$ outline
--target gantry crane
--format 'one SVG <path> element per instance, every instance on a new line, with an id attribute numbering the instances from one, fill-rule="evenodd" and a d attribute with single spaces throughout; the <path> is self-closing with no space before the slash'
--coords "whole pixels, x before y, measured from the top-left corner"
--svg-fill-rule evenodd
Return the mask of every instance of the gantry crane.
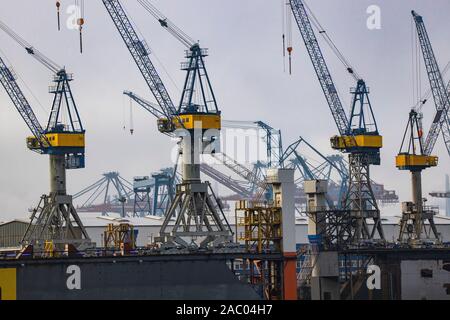
<path id="1" fill-rule="evenodd" d="M 407 202 L 403 203 L 401 224 L 398 241 L 407 242 L 413 245 L 419 243 L 424 239 L 428 239 L 439 242 L 439 235 L 435 225 L 433 217 L 435 213 L 432 209 L 428 208 L 423 205 L 421 176 L 423 170 L 438 165 L 438 157 L 432 155 L 436 142 L 441 131 L 442 131 L 445 144 L 448 151 L 450 152 L 450 124 L 448 121 L 448 111 L 450 107 L 450 96 L 445 84 L 424 23 L 423 17 L 412 11 L 425 64 L 436 108 L 436 112 L 425 140 L 423 138 L 422 120 L 422 115 L 414 109 L 410 111 L 408 123 L 403 139 L 399 154 L 396 158 L 396 165 L 399 170 L 410 170 L 412 177 L 412 202 Z M 428 220 L 428 225 L 425 224 L 425 220 Z"/>
<path id="2" fill-rule="evenodd" d="M 194 41 L 159 12 L 156 8 L 146 1 L 139 1 L 143 7 L 158 19 L 159 23 L 187 47 L 186 54 L 187 62 L 182 64 L 182 69 L 187 72 L 186 78 L 179 106 L 175 107 L 156 69 L 151 61 L 149 47 L 140 38 L 119 0 L 102 0 L 123 40 L 155 98 L 164 117 L 158 119 L 158 128 L 160 132 L 180 136 L 180 141 L 182 156 L 182 183 L 177 185 L 175 197 L 165 215 L 165 219 L 161 228 L 159 236 L 154 240 L 166 247 L 177 245 L 184 247 L 206 247 L 210 245 L 223 245 L 231 242 L 233 233 L 225 217 L 221 207 L 209 183 L 200 181 L 200 156 L 205 150 L 205 146 L 217 143 L 220 136 L 221 122 L 221 117 L 206 68 L 204 59 L 207 55 L 207 50 L 200 47 L 198 43 Z M 177 217 L 172 225 L 168 225 L 173 217 Z"/>
<path id="3" fill-rule="evenodd" d="M 371 185 L 370 172 L 370 165 L 380 165 L 380 150 L 382 146 L 382 137 L 379 133 L 377 125 L 369 98 L 369 90 L 364 80 L 359 76 L 333 44 L 335 52 L 338 52 L 348 71 L 357 81 L 356 88 L 351 91 L 353 97 L 350 118 L 346 115 L 335 85 L 316 37 L 303 0 L 290 0 L 289 3 L 325 96 L 340 135 L 331 138 L 331 144 L 333 148 L 349 154 L 349 174 L 348 189 L 343 201 L 342 209 L 349 213 L 348 218 L 342 219 L 347 226 L 341 228 L 346 231 L 341 236 L 341 242 L 356 242 L 362 239 L 374 239 L 377 231 L 380 239 L 384 239 L 384 234 L 381 222 L 380 213 Z M 367 219 L 373 219 L 373 225 L 371 231 Z M 328 42 L 333 43 L 323 30 L 319 31 L 327 37 Z"/>
<path id="4" fill-rule="evenodd" d="M 38 206 L 33 210 L 30 223 L 22 240 L 23 245 L 42 245 L 47 241 L 51 241 L 55 248 L 60 248 L 64 245 L 71 244 L 78 248 L 90 245 L 90 239 L 72 203 L 72 197 L 66 193 L 66 169 L 85 168 L 85 133 L 71 89 L 70 83 L 73 79 L 72 74 L 67 73 L 65 68 L 61 67 L 33 47 L 2 22 L 0 22 L 0 28 L 21 46 L 33 57 L 53 73 L 53 81 L 55 85 L 51 86 L 49 91 L 53 96 L 53 102 L 48 122 L 44 129 L 35 115 L 31 106 L 16 81 L 15 75 L 7 66 L 2 58 L 0 58 L 0 81 L 20 115 L 26 123 L 33 135 L 27 138 L 27 148 L 40 154 L 50 155 L 50 194 L 42 196 Z"/>

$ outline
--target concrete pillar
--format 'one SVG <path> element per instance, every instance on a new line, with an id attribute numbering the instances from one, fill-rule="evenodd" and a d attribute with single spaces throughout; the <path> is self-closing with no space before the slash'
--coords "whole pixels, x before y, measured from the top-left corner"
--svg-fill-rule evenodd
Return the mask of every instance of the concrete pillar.
<path id="1" fill-rule="evenodd" d="M 307 196 L 308 228 L 308 236 L 311 242 L 312 250 L 310 259 L 310 263 L 312 268 L 311 275 L 311 296 L 312 300 L 339 300 L 340 296 L 339 272 L 338 259 L 338 253 L 330 251 L 321 251 L 322 237 L 326 230 L 326 223 L 325 219 L 327 207 L 326 197 L 328 182 L 325 180 L 309 180 L 304 182 L 304 189 Z"/>
<path id="2" fill-rule="evenodd" d="M 295 190 L 294 177 L 294 169 L 269 169 L 267 173 L 267 181 L 273 186 L 273 199 L 275 207 L 281 207 L 282 215 L 282 250 L 284 259 L 283 268 L 283 300 L 297 300 L 297 288 L 296 265 L 297 259 L 295 233 L 295 209 L 294 194 Z"/>
<path id="3" fill-rule="evenodd" d="M 50 155 L 50 193 L 60 195 L 66 195 L 66 170 L 65 155 Z"/>
<path id="4" fill-rule="evenodd" d="M 411 171 L 412 179 L 412 198 L 417 214 L 414 224 L 415 224 L 416 239 L 421 239 L 422 225 L 422 217 L 423 209 L 422 192 L 421 171 Z"/>
<path id="5" fill-rule="evenodd" d="M 181 144 L 182 148 L 182 172 L 183 182 L 200 182 L 200 155 L 202 143 L 202 138 L 201 129 L 196 130 L 188 130 L 184 132 L 185 136 L 183 136 Z"/>
<path id="6" fill-rule="evenodd" d="M 326 225 L 324 212 L 327 208 L 326 196 L 328 184 L 327 180 L 309 180 L 304 182 L 304 190 L 307 196 L 307 210 L 309 214 L 308 221 L 308 236 L 317 236 L 322 235 L 325 231 Z"/>

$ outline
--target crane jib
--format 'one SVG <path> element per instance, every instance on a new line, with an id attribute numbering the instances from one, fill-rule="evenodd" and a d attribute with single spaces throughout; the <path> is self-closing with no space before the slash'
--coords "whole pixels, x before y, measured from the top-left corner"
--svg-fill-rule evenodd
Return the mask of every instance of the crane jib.
<path id="1" fill-rule="evenodd" d="M 150 50 L 144 41 L 140 39 L 119 0 L 102 0 L 104 5 L 108 12 L 134 60 L 146 82 L 164 114 L 169 118 L 170 118 L 177 114 L 177 110 L 174 105 L 156 69 L 152 63 L 149 57 Z"/>
<path id="2" fill-rule="evenodd" d="M 313 63 L 314 68 L 334 119 L 340 134 L 345 135 L 349 126 L 349 122 L 343 107 L 330 72 L 324 58 L 310 21 L 304 5 L 301 0 L 290 0 L 291 9 L 298 26 L 308 52 Z"/>
<path id="3" fill-rule="evenodd" d="M 424 22 L 423 17 L 412 10 L 412 13 L 416 26 L 418 36 L 431 88 L 436 108 L 436 113 L 432 124 L 425 141 L 424 152 L 427 155 L 431 155 L 435 146 L 438 137 L 441 131 L 442 132 L 445 145 L 450 156 L 450 124 L 448 120 L 448 114 L 450 107 L 450 98 L 449 93 L 445 84 L 436 58 Z"/>

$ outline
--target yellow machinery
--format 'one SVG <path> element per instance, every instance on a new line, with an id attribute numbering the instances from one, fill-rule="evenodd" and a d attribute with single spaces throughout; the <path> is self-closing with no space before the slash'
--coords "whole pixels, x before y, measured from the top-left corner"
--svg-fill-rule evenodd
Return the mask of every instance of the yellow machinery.
<path id="1" fill-rule="evenodd" d="M 108 224 L 106 229 L 103 235 L 104 237 L 104 243 L 105 249 L 111 249 L 119 251 L 120 250 L 122 254 L 128 253 L 130 250 L 134 250 L 136 247 L 136 243 L 134 227 L 127 223 L 121 223 L 118 225 Z"/>
<path id="2" fill-rule="evenodd" d="M 240 201 L 236 203 L 236 215 L 237 227 L 241 227 L 244 228 L 244 232 L 239 235 L 236 229 L 236 243 L 239 240 L 244 241 L 248 251 L 253 251 L 256 249 L 256 253 L 272 252 L 270 251 L 281 252 L 281 246 L 282 233 L 281 226 L 281 208 L 264 205 L 254 205 L 251 207 L 247 206 L 247 201 Z M 243 213 L 243 215 L 238 215 L 239 211 Z"/>
<path id="3" fill-rule="evenodd" d="M 331 138 L 331 142 L 332 148 L 338 150 L 343 151 L 354 148 L 368 148 L 379 149 L 383 147 L 383 141 L 382 136 L 378 135 L 358 135 L 354 136 L 335 136 Z"/>

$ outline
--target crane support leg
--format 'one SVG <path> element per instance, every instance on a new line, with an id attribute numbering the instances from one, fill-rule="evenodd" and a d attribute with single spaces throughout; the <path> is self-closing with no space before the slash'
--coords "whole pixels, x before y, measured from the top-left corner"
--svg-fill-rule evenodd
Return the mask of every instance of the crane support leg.
<path id="1" fill-rule="evenodd" d="M 50 155 L 50 194 L 42 196 L 39 206 L 33 212 L 30 223 L 22 240 L 22 244 L 38 246 L 50 241 L 55 250 L 64 250 L 65 245 L 70 244 L 79 249 L 84 249 L 92 245 L 91 241 L 80 219 L 72 202 L 72 196 L 66 194 L 66 162 L 65 155 Z"/>
<path id="2" fill-rule="evenodd" d="M 373 239 L 377 238 L 384 240 L 384 234 L 381 222 L 380 213 L 376 199 L 372 189 L 370 177 L 369 166 L 370 155 L 362 153 L 349 154 L 349 164 L 350 170 L 349 185 L 344 202 L 343 208 L 351 213 L 349 219 L 342 220 L 342 223 L 346 223 L 350 225 L 340 228 L 347 230 L 352 229 L 350 239 L 345 239 L 354 242 L 365 239 Z M 370 218 L 374 223 L 370 225 L 367 223 Z M 345 241 L 341 238 L 341 243 Z"/>
<path id="3" fill-rule="evenodd" d="M 430 207 L 424 206 L 422 194 L 422 178 L 421 180 L 422 170 L 411 170 L 412 192 L 412 202 L 406 202 L 402 203 L 402 217 L 400 225 L 399 241 L 415 246 L 420 246 L 424 240 L 428 240 L 439 243 L 440 237 L 434 222 L 434 215 L 438 213 Z M 424 224 L 426 219 L 429 224 Z"/>
<path id="4" fill-rule="evenodd" d="M 415 207 L 416 213 L 418 217 L 415 219 L 414 224 L 415 234 L 417 239 L 421 239 L 422 225 L 423 222 L 421 218 L 423 213 L 422 187 L 421 176 L 421 171 L 411 171 L 412 180 L 411 178 L 412 184 L 412 195 L 413 203 Z"/>
<path id="5" fill-rule="evenodd" d="M 229 225 L 225 217 L 220 204 L 208 182 L 201 182 L 200 175 L 200 158 L 203 136 L 192 130 L 190 135 L 184 136 L 182 140 L 182 147 L 183 159 L 182 171 L 183 179 L 182 183 L 176 186 L 176 196 L 165 214 L 165 220 L 160 231 L 159 236 L 155 240 L 164 248 L 169 249 L 176 246 L 180 246 L 184 248 L 205 248 L 211 245 L 214 247 L 232 242 L 233 234 Z M 176 219 L 173 225 L 168 224 L 174 218 Z"/>

